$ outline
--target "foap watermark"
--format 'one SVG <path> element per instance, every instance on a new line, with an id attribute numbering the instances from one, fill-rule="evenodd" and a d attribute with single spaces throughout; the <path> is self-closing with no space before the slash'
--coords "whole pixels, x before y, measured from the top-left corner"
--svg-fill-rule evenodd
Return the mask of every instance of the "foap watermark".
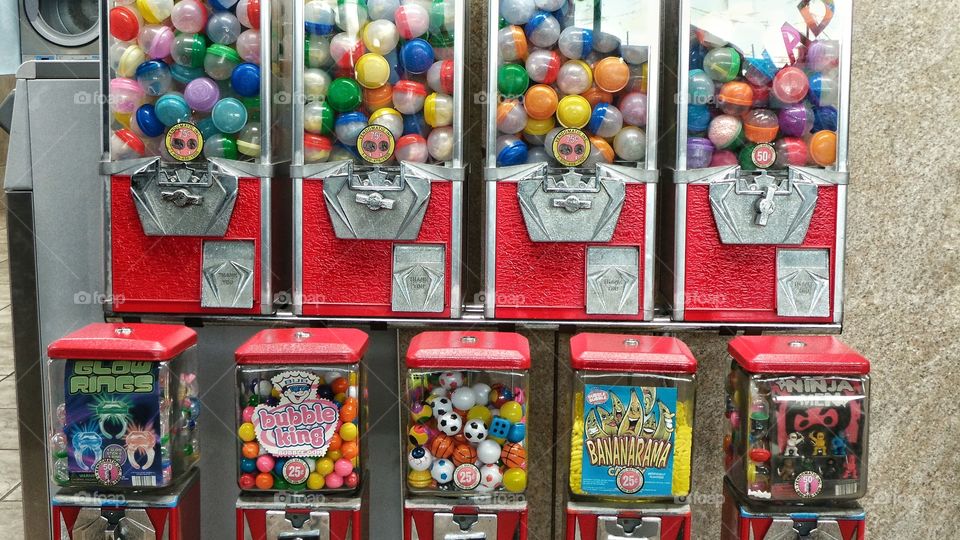
<path id="1" fill-rule="evenodd" d="M 287 491 L 279 491 L 274 494 L 273 499 L 275 503 L 286 505 L 294 504 L 297 505 L 320 505 L 326 503 L 326 498 L 323 494 L 317 493 L 311 493 Z"/>
<path id="2" fill-rule="evenodd" d="M 99 507 L 104 506 L 117 506 L 127 501 L 125 495 L 118 493 L 107 493 L 92 491 L 81 490 L 76 492 L 71 493 L 71 496 L 83 499 L 85 506 Z M 90 501 L 88 505 L 86 501 Z"/>
<path id="3" fill-rule="evenodd" d="M 121 304 L 125 302 L 125 297 L 122 295 L 113 295 L 96 291 L 91 292 L 83 291 L 78 291 L 73 296 L 73 301 L 75 305 L 94 305 Z"/>
<path id="4" fill-rule="evenodd" d="M 493 299 L 496 305 L 504 305 L 509 306 L 526 304 L 526 300 L 525 295 L 519 294 L 499 293 L 499 292 L 494 295 Z M 474 303 L 484 305 L 487 303 L 488 298 L 485 292 L 475 293 L 473 299 Z"/>
<path id="5" fill-rule="evenodd" d="M 722 491 L 711 491 L 707 492 L 699 491 L 693 491 L 686 496 L 682 497 L 674 497 L 674 504 L 688 504 L 702 506 L 706 506 L 721 507 L 724 502 L 724 496 Z"/>

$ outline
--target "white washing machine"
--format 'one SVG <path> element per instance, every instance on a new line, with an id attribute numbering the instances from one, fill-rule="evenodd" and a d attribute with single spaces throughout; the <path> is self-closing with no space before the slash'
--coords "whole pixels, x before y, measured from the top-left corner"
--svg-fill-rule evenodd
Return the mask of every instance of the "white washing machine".
<path id="1" fill-rule="evenodd" d="M 19 0 L 20 10 L 20 39 L 22 60 L 81 59 L 96 59 L 99 55 L 99 0 Z"/>

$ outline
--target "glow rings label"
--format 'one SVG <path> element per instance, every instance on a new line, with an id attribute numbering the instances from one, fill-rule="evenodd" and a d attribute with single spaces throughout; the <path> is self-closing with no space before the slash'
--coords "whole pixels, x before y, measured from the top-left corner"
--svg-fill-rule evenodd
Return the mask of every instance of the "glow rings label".
<path id="1" fill-rule="evenodd" d="M 554 138 L 552 146 L 553 154 L 561 165 L 568 167 L 576 167 L 582 165 L 590 155 L 591 147 L 589 140 L 586 134 L 579 129 L 573 128 L 568 128 L 563 130 Z"/>
<path id="2" fill-rule="evenodd" d="M 395 150 L 395 140 L 390 130 L 383 126 L 379 125 L 370 125 L 363 129 L 360 133 L 357 139 L 357 148 L 361 156 L 366 161 L 373 164 L 378 164 L 383 163 L 392 158 Z"/>
<path id="3" fill-rule="evenodd" d="M 751 153 L 751 159 L 755 166 L 760 169 L 766 169 L 774 165 L 777 153 L 773 146 L 766 143 L 755 146 Z"/>
<path id="4" fill-rule="evenodd" d="M 192 161 L 201 155 L 204 143 L 201 131 L 193 124 L 187 122 L 183 122 L 174 125 L 168 130 L 164 141 L 165 147 L 170 156 L 174 159 L 181 162 L 187 162 Z"/>

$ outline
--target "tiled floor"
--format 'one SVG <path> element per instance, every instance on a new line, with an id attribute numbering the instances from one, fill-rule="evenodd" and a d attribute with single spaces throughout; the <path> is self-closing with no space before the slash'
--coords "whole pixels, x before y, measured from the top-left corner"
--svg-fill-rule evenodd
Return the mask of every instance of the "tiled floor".
<path id="1" fill-rule="evenodd" d="M 0 197 L 0 434 L 4 434 L 0 439 L 0 537 L 11 540 L 25 538 L 23 524 L 17 412 L 15 395 L 16 383 L 14 368 L 11 323 L 10 288 L 7 242 L 6 219 L 6 210 Z M 2 178 L 2 167 L 0 167 L 0 178 Z"/>

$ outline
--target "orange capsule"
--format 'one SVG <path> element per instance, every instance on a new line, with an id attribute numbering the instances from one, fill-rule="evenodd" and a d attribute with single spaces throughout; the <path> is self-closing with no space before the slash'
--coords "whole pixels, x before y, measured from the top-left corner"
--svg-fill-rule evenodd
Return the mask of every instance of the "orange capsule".
<path id="1" fill-rule="evenodd" d="M 812 160 L 818 165 L 824 167 L 828 167 L 836 163 L 837 155 L 837 146 L 838 142 L 836 133 L 828 130 L 816 132 L 812 137 L 809 144 L 809 153 Z"/>
<path id="2" fill-rule="evenodd" d="M 559 101 L 557 93 L 551 86 L 544 84 L 538 84 L 529 88 L 524 97 L 524 107 L 527 113 L 528 117 L 538 120 L 542 120 L 552 117 L 555 113 L 557 109 Z"/>
<path id="3" fill-rule="evenodd" d="M 622 58 L 615 56 L 610 56 L 602 59 L 595 63 L 593 67 L 593 74 L 596 85 L 601 89 L 605 91 L 614 93 L 619 91 L 626 87 L 630 79 L 630 68 Z"/>
<path id="4" fill-rule="evenodd" d="M 259 454 L 259 447 L 258 443 L 254 442 L 248 442 L 243 444 L 241 449 L 243 457 L 250 459 L 255 459 Z"/>
<path id="5" fill-rule="evenodd" d="M 754 98 L 753 88 L 748 83 L 740 81 L 731 81 L 722 85 L 718 98 L 719 105 L 722 111 L 726 114 L 734 116 L 740 116 L 747 112 L 752 106 Z"/>
<path id="6" fill-rule="evenodd" d="M 613 103 L 613 95 L 609 92 L 603 90 L 596 86 L 594 86 L 584 92 L 580 95 L 586 98 L 592 107 L 596 107 L 600 103 Z"/>
<path id="7" fill-rule="evenodd" d="M 592 147 L 591 152 L 599 152 L 602 157 L 602 161 L 606 163 L 612 163 L 615 156 L 615 152 L 609 143 L 603 138 L 595 136 L 591 136 L 589 137 Z"/>
<path id="8" fill-rule="evenodd" d="M 388 107 L 392 107 L 393 97 L 393 87 L 388 83 L 376 88 L 363 90 L 363 102 L 368 111 L 375 111 L 382 108 Z"/>
<path id="9" fill-rule="evenodd" d="M 755 109 L 750 111 L 744 116 L 743 123 L 744 134 L 749 141 L 756 143 L 769 143 L 775 140 L 779 130 L 779 124 L 778 115 L 774 112 L 768 109 Z"/>

